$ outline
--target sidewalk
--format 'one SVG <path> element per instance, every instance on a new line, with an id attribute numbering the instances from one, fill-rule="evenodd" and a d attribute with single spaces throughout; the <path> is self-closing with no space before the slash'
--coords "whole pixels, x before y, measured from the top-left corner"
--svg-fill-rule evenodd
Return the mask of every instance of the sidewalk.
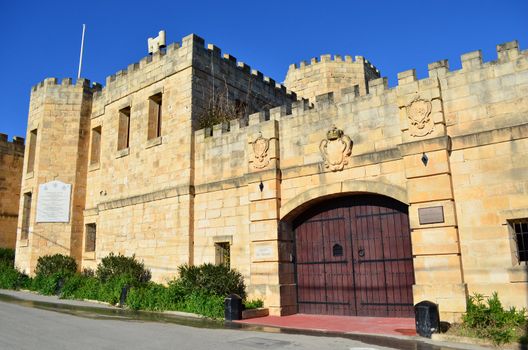
<path id="1" fill-rule="evenodd" d="M 172 311 L 164 312 L 153 312 L 143 311 L 135 312 L 98 302 L 61 299 L 55 296 L 45 296 L 26 291 L 16 291 L 0 289 L 0 302 L 15 303 L 29 307 L 35 307 L 58 312 L 65 312 L 82 317 L 111 318 L 118 318 L 124 321 L 129 320 L 173 323 L 187 326 L 203 328 L 224 328 L 254 331 L 288 333 L 347 338 L 364 342 L 370 344 L 405 350 L 410 349 L 461 349 L 484 350 L 489 348 L 475 345 L 432 340 L 416 336 L 415 330 L 414 319 L 396 318 L 352 317 L 336 316 L 310 315 L 299 314 L 281 317 L 271 316 L 225 323 L 206 319 L 198 315 Z"/>
<path id="2" fill-rule="evenodd" d="M 61 299 L 56 296 L 50 296 L 42 295 L 27 291 L 16 291 L 12 290 L 0 289 L 0 296 L 5 296 L 19 299 L 30 302 L 53 303 L 53 304 L 74 306 L 79 307 L 85 307 L 101 309 L 112 309 L 116 310 L 120 308 L 102 302 L 94 301 L 85 301 L 65 299 Z M 1 302 L 3 298 L 0 298 Z"/>
<path id="3" fill-rule="evenodd" d="M 242 324 L 249 324 L 294 329 L 307 329 L 328 332 L 358 333 L 369 334 L 400 336 L 416 336 L 415 325 L 415 320 L 412 318 L 393 318 L 371 317 L 359 317 L 337 316 L 321 315 L 295 314 L 290 316 L 270 316 L 237 321 L 236 322 Z"/>

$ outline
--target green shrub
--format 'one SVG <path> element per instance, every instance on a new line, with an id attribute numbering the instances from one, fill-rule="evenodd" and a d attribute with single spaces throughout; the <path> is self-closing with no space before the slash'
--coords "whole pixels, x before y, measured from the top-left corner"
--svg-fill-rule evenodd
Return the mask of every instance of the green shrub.
<path id="1" fill-rule="evenodd" d="M 517 310 L 513 307 L 508 310 L 504 309 L 498 297 L 498 293 L 494 292 L 491 297 L 484 300 L 484 296 L 480 294 L 475 294 L 469 297 L 467 303 L 467 311 L 463 318 L 463 324 L 462 326 L 479 338 L 485 338 L 490 339 L 497 344 L 502 344 L 511 342 L 518 339 L 522 335 L 523 329 L 526 325 L 526 309 Z"/>
<path id="2" fill-rule="evenodd" d="M 6 248 L 1 248 L 0 246 L 0 264 L 2 263 L 6 263 L 12 265 L 10 266 L 14 266 L 15 255 L 15 251 L 14 249 Z"/>
<path id="3" fill-rule="evenodd" d="M 120 254 L 116 255 L 111 253 L 100 261 L 102 262 L 97 265 L 96 275 L 99 280 L 104 283 L 116 278 L 123 278 L 123 276 L 129 276 L 124 278 L 128 279 L 131 285 L 136 285 L 148 282 L 151 278 L 151 274 L 149 270 L 145 268 L 144 263 L 136 260 L 135 256 L 127 257 Z"/>
<path id="4" fill-rule="evenodd" d="M 48 255 L 39 257 L 37 261 L 37 265 L 35 271 L 36 276 L 41 278 L 46 277 L 50 277 L 55 275 L 60 277 L 64 277 L 72 275 L 77 271 L 77 264 L 72 257 L 60 254 L 53 255 Z"/>
<path id="5" fill-rule="evenodd" d="M 98 300 L 104 301 L 114 305 L 119 303 L 122 290 L 125 286 L 132 286 L 136 281 L 128 275 L 122 275 L 111 278 L 105 282 L 101 282 L 101 288 Z"/>
<path id="6" fill-rule="evenodd" d="M 16 269 L 10 262 L 6 261 L 0 261 L 0 289 L 15 289 L 24 288 L 28 285 L 29 277 Z"/>
<path id="7" fill-rule="evenodd" d="M 169 310 L 175 310 L 177 301 L 170 297 L 169 288 L 157 283 L 150 282 L 143 286 L 134 288 L 129 291 L 126 303 L 128 307 L 134 310 L 139 310 L 139 309 L 152 311 Z"/>
<path id="8" fill-rule="evenodd" d="M 48 275 L 36 275 L 31 284 L 30 289 L 31 289 L 45 295 L 55 295 L 57 291 L 57 285 L 60 280 L 65 278 L 60 271 L 54 274 Z"/>
<path id="9" fill-rule="evenodd" d="M 84 268 L 81 273 L 83 276 L 88 277 L 95 277 L 95 271 L 93 269 L 89 268 Z"/>
<path id="10" fill-rule="evenodd" d="M 122 276 L 114 277 L 103 283 L 97 278 L 88 276 L 84 276 L 81 274 L 76 274 L 71 276 L 66 280 L 62 289 L 61 297 L 71 299 L 81 299 L 97 300 L 110 303 L 114 305 L 119 303 L 123 286 L 131 285 L 131 279 L 127 276 Z"/>
<path id="11" fill-rule="evenodd" d="M 190 295 L 191 293 L 198 292 L 204 294 L 210 294 L 220 296 L 223 298 L 232 293 L 238 294 L 244 300 L 246 296 L 245 286 L 242 275 L 237 271 L 230 268 L 224 265 L 215 265 L 207 263 L 199 266 L 195 266 L 183 265 L 178 268 L 180 276 L 179 281 L 186 294 Z"/>
<path id="12" fill-rule="evenodd" d="M 185 297 L 178 305 L 178 310 L 203 315 L 207 317 L 218 319 L 224 317 L 224 297 L 201 292 L 197 291 L 198 292 L 193 292 Z"/>
<path id="13" fill-rule="evenodd" d="M 70 277 L 66 280 L 62 289 L 62 298 L 72 299 L 76 299 L 83 300 L 81 299 L 99 300 L 100 298 L 101 285 L 98 279 L 80 274 L 75 274 Z"/>
<path id="14" fill-rule="evenodd" d="M 263 306 L 263 301 L 260 299 L 253 299 L 255 300 L 250 300 L 244 301 L 244 305 L 245 309 L 251 309 L 262 308 Z"/>

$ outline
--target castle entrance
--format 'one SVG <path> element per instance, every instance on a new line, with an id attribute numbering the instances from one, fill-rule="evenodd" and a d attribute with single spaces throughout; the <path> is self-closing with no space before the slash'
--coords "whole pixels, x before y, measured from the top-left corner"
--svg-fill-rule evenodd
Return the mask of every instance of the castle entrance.
<path id="1" fill-rule="evenodd" d="M 363 195 L 332 199 L 316 205 L 294 221 L 295 254 L 298 312 L 310 314 L 391 317 L 414 317 L 412 289 L 414 278 L 410 233 L 407 207 L 403 204 L 384 196 Z"/>

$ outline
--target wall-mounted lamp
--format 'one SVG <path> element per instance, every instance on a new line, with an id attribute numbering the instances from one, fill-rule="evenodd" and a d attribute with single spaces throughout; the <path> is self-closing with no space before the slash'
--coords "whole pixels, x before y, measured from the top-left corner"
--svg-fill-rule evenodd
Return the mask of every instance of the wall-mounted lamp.
<path id="1" fill-rule="evenodd" d="M 264 186 L 264 185 L 262 181 L 260 181 L 259 188 L 262 193 Z"/>
<path id="2" fill-rule="evenodd" d="M 428 160 L 428 157 L 424 151 L 421 158 L 421 160 L 425 167 L 426 166 L 427 166 L 429 158 Z"/>

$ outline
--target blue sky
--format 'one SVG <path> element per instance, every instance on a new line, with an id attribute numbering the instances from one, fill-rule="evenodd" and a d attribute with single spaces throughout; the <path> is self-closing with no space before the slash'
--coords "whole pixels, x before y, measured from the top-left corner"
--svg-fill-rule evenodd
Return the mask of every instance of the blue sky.
<path id="1" fill-rule="evenodd" d="M 76 77 L 78 63 L 82 24 L 87 25 L 83 71 L 82 76 L 104 84 L 106 77 L 147 55 L 147 37 L 156 35 L 161 28 L 166 30 L 168 43 L 178 41 L 187 34 L 195 33 L 251 66 L 278 81 L 283 81 L 289 65 L 321 54 L 362 55 L 371 61 L 389 80 L 389 85 L 395 85 L 397 73 L 415 67 L 419 77 L 427 76 L 427 64 L 442 59 L 449 59 L 451 70 L 460 68 L 460 54 L 482 49 L 485 61 L 496 59 L 495 44 L 518 39 L 522 50 L 528 48 L 528 0 L 423 1 L 339 1 L 274 1 L 133 1 L 96 0 L 86 1 L 18 1 L 0 0 L 0 73 L 4 80 L 0 87 L 0 133 L 25 136 L 30 87 L 47 77 Z"/>

